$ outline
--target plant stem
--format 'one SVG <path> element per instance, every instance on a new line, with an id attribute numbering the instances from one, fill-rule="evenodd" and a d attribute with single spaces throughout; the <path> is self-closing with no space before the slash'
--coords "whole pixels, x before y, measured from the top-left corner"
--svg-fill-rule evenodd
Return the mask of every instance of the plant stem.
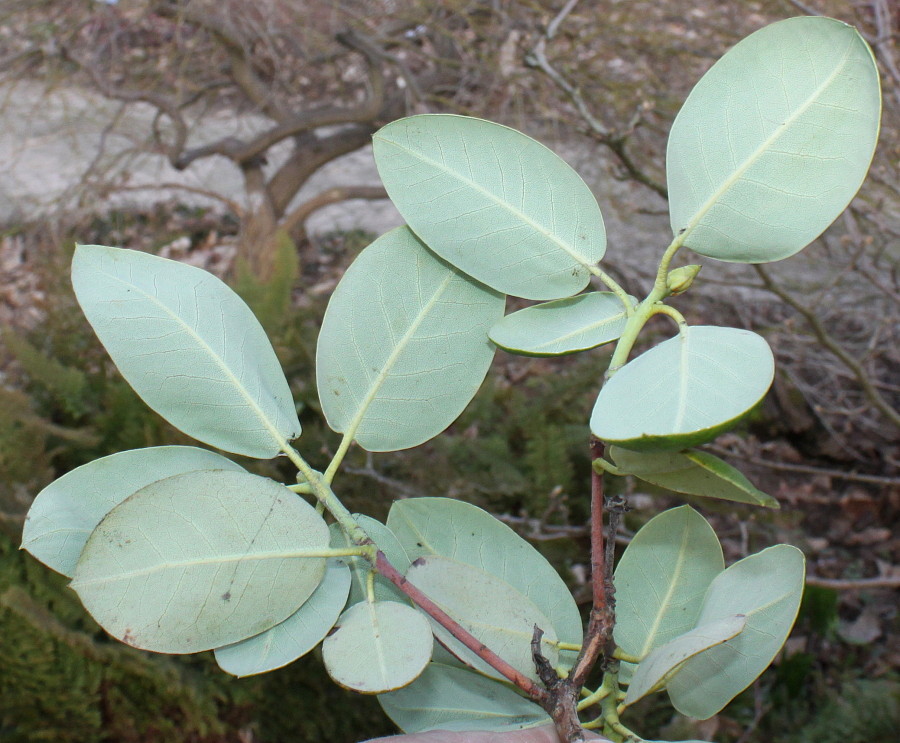
<path id="1" fill-rule="evenodd" d="M 326 483 L 331 484 L 337 471 L 352 443 L 355 431 L 355 427 L 352 431 L 346 431 L 334 456 L 324 473 L 324 478 Z"/>
<path id="2" fill-rule="evenodd" d="M 661 303 L 657 303 L 651 307 L 651 315 L 656 315 L 658 314 L 665 315 L 671 318 L 677 323 L 679 333 L 685 333 L 687 329 L 688 325 L 684 317 L 679 311 L 672 307 Z"/>
<path id="3" fill-rule="evenodd" d="M 603 532 L 603 475 L 597 473 L 592 467 L 591 482 L 591 524 L 590 528 L 591 542 L 591 571 L 593 606 L 593 610 L 599 612 L 604 610 L 606 605 L 606 597 L 604 576 L 605 572 L 605 556 Z M 591 461 L 602 459 L 605 449 L 604 443 L 592 435 L 590 439 Z"/>
<path id="4" fill-rule="evenodd" d="M 584 684 L 588 674 L 601 654 L 611 643 L 614 618 L 608 602 L 608 571 L 603 530 L 603 510 L 604 504 L 602 475 L 592 467 L 591 482 L 591 548 L 592 596 L 593 602 L 588 628 L 581 651 L 569 675 L 569 679 L 576 688 L 580 689 Z M 597 437 L 591 436 L 590 445 L 592 461 L 601 459 L 604 453 L 604 445 Z"/>
<path id="5" fill-rule="evenodd" d="M 625 307 L 626 316 L 630 317 L 634 313 L 635 309 L 632 299 L 624 289 L 609 275 L 597 266 L 588 266 L 589 271 L 595 276 L 599 278 L 602 283 L 616 295 Z"/>
<path id="6" fill-rule="evenodd" d="M 509 664 L 463 628 L 451 617 L 426 596 L 423 592 L 410 582 L 389 562 L 384 553 L 378 549 L 374 566 L 376 571 L 386 578 L 411 599 L 425 612 L 480 658 L 539 703 L 546 702 L 548 696 L 547 691 Z"/>
<path id="7" fill-rule="evenodd" d="M 623 661 L 630 663 L 637 664 L 641 662 L 642 658 L 628 654 L 623 651 L 618 646 L 612 655 L 618 660 Z"/>
<path id="8" fill-rule="evenodd" d="M 324 475 L 313 470 L 298 452 L 286 443 L 283 449 L 311 487 L 312 492 L 338 522 L 343 530 L 360 547 L 369 547 L 364 556 L 370 560 L 375 571 L 392 582 L 419 607 L 473 652 L 539 703 L 545 703 L 548 697 L 547 691 L 513 667 L 461 626 L 422 592 L 412 584 L 392 565 L 333 492 Z"/>
<path id="9" fill-rule="evenodd" d="M 607 680 L 612 675 L 606 675 L 602 684 L 598 690 L 581 700 L 578 704 L 578 710 L 580 711 L 599 703 L 608 696 L 616 691 L 615 687 L 610 685 Z"/>
<path id="10" fill-rule="evenodd" d="M 662 313 L 672 314 L 663 308 L 662 300 L 671 293 L 668 287 L 667 278 L 671 261 L 674 256 L 681 247 L 685 233 L 674 239 L 664 252 L 661 258 L 653 288 L 646 298 L 640 302 L 628 319 L 624 330 L 617 343 L 605 377 L 608 379 L 625 364 L 642 328 L 653 314 Z"/>
<path id="11" fill-rule="evenodd" d="M 602 458 L 600 458 L 593 460 L 593 467 L 595 472 L 602 475 L 604 471 L 616 476 L 626 476 L 628 473 L 620 469 L 607 460 Z"/>

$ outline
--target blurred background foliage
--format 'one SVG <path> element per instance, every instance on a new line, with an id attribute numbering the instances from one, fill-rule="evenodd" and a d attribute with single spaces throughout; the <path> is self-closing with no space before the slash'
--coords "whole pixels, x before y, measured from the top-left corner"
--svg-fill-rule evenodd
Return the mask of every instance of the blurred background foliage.
<path id="1" fill-rule="evenodd" d="M 662 166 L 667 128 L 692 83 L 731 43 L 767 22 L 806 12 L 823 12 L 859 25 L 873 46 L 884 76 L 885 114 L 882 140 L 870 181 L 839 224 L 783 270 L 761 275 L 708 265 L 680 308 L 692 318 L 764 331 L 779 355 L 780 373 L 772 394 L 746 425 L 716 442 L 719 450 L 784 505 L 778 514 L 706 502 L 699 507 L 718 527 L 729 561 L 779 540 L 805 550 L 813 573 L 796 629 L 778 663 L 721 714 L 703 724 L 679 717 L 658 696 L 644 701 L 631 713 L 647 737 L 697 738 L 727 743 L 766 741 L 848 743 L 889 738 L 900 726 L 896 592 L 900 579 L 897 407 L 900 199 L 896 163 L 900 154 L 898 74 L 893 48 L 900 13 L 887 2 L 515 2 L 511 0 L 427 2 L 124 2 L 40 0 L 25 4 L 0 0 L 0 115 L 16 130 L 15 99 L 31 83 L 119 105 L 94 111 L 110 120 L 75 186 L 58 191 L 50 210 L 9 212 L 0 241 L 0 743 L 42 741 L 352 742 L 392 731 L 373 699 L 344 693 L 325 677 L 315 654 L 263 677 L 236 680 L 217 670 L 209 653 L 186 657 L 153 656 L 110 641 L 84 612 L 64 581 L 18 549 L 23 517 L 35 494 L 54 478 L 92 459 L 123 449 L 191 441 L 148 409 L 121 379 L 79 312 L 67 276 L 74 241 L 133 247 L 192 262 L 226 277 L 260 317 L 285 368 L 303 421 L 302 450 L 314 466 L 325 467 L 339 440 L 321 421 L 314 380 L 315 341 L 327 299 L 344 269 L 374 235 L 364 229 L 331 227 L 334 205 L 347 201 L 358 216 L 378 207 L 379 188 L 349 165 L 347 183 L 318 187 L 312 177 L 362 145 L 388 118 L 423 110 L 483 115 L 523 129 L 560 149 L 596 189 L 612 236 L 607 269 L 635 295 L 646 287 L 666 224 Z M 542 549 L 586 604 L 587 418 L 603 370 L 602 350 L 559 361 L 500 355 L 476 399 L 447 433 L 414 450 L 375 456 L 353 450 L 336 483 L 348 507 L 383 519 L 393 498 L 435 495 L 464 498 L 495 513 Z M 209 158 L 229 161 L 235 185 L 229 191 L 200 186 L 136 180 L 148 153 L 167 162 L 166 179 Z M 621 547 L 652 514 L 681 500 L 630 482 L 614 481 L 632 508 L 617 539 Z M 291 479 L 289 468 L 277 461 L 241 463 L 262 475 Z M 235 131 L 203 130 L 204 120 L 257 117 Z M 127 114 L 135 105 L 151 112 L 138 127 Z M 103 148 L 124 131 L 129 145 L 115 152 Z M 122 196 L 156 187 L 144 202 Z"/>

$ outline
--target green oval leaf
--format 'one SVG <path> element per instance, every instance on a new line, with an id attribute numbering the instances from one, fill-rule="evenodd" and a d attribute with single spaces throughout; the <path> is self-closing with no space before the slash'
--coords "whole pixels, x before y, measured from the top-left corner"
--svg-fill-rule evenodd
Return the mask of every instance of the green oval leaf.
<path id="1" fill-rule="evenodd" d="M 87 319 L 128 383 L 151 408 L 193 438 L 227 451 L 259 459 L 277 456 L 286 442 L 300 435 L 301 429 L 289 388 L 271 345 L 258 321 L 243 301 L 218 278 L 198 268 L 140 252 L 100 246 L 78 246 L 73 260 L 72 277 L 75 293 Z"/>
<path id="2" fill-rule="evenodd" d="M 740 633 L 746 624 L 746 616 L 736 615 L 721 620 L 705 624 L 675 638 L 664 645 L 653 650 L 647 656 L 636 668 L 630 682 L 624 704 L 631 705 L 661 686 L 670 675 L 674 672 L 687 660 L 712 647 L 719 645 Z"/>
<path id="3" fill-rule="evenodd" d="M 433 639 L 429 623 L 422 613 L 406 604 L 389 601 L 365 602 L 354 604 L 342 614 L 334 631 L 323 641 L 323 660 L 330 677 L 341 686 L 363 693 L 380 693 L 400 688 L 410 683 L 420 675 L 431 658 Z"/>
<path id="4" fill-rule="evenodd" d="M 146 485 L 174 475 L 197 470 L 229 470 L 244 472 L 243 468 L 222 456 L 199 448 L 182 446 L 164 446 L 126 451 L 101 458 L 72 470 L 43 489 L 34 500 L 25 521 L 22 547 L 46 565 L 68 577 L 72 576 L 79 557 L 91 533 L 110 510 Z"/>
<path id="5" fill-rule="evenodd" d="M 494 575 L 528 598 L 549 620 L 560 642 L 580 645 L 582 638 L 582 623 L 577 605 L 565 583 L 548 561 L 531 545 L 507 526 L 482 509 L 462 501 L 446 498 L 412 498 L 396 501 L 390 509 L 387 524 L 400 541 L 411 560 L 436 555 L 451 558 Z"/>
<path id="6" fill-rule="evenodd" d="M 319 394 L 324 414 L 332 430 L 351 434 L 362 448 L 372 451 L 390 451 L 416 446 L 439 434 L 458 417 L 482 383 L 495 352 L 487 337 L 489 328 L 503 315 L 504 297 L 480 285 L 433 256 L 407 228 L 399 228 L 384 235 L 367 247 L 347 270 L 328 304 L 318 341 L 316 365 Z"/>
<path id="7" fill-rule="evenodd" d="M 774 379 L 774 359 L 770 348 L 762 337 L 750 331 L 712 326 L 692 326 L 626 364 L 613 375 L 599 393 L 591 418 L 591 429 L 598 438 L 624 448 L 639 451 L 679 450 L 711 440 L 734 425 L 762 399 Z"/>
<path id="8" fill-rule="evenodd" d="M 389 528 L 377 520 L 359 513 L 352 516 L 385 555 L 390 563 L 402 574 L 409 568 L 410 560 L 401 544 Z M 350 566 L 351 583 L 346 605 L 351 605 L 366 599 L 368 577 L 371 571 L 371 564 L 363 557 L 346 557 L 342 559 Z M 409 602 L 408 597 L 382 575 L 374 575 L 374 592 L 376 600 L 388 600 L 402 603 Z M 351 538 L 341 529 L 339 524 L 335 523 L 330 526 L 332 547 L 341 548 L 355 546 Z"/>
<path id="9" fill-rule="evenodd" d="M 443 114 L 429 114 L 404 118 L 389 124 L 373 135 L 374 157 L 385 188 L 407 223 L 433 251 L 469 275 L 503 293 L 537 300 L 567 297 L 584 289 L 590 279 L 589 269 L 605 255 L 606 233 L 596 199 L 577 173 L 552 151 L 517 130 L 475 118 Z"/>
<path id="10" fill-rule="evenodd" d="M 490 336 L 494 343 L 509 351 L 525 355 L 546 356 L 566 354 L 589 349 L 615 340 L 621 335 L 626 323 L 626 310 L 616 295 L 609 292 L 590 292 L 529 307 L 506 316 L 490 330 Z"/>
<path id="11" fill-rule="evenodd" d="M 705 519 L 688 505 L 662 512 L 639 530 L 623 554 L 615 570 L 616 608 L 615 642 L 628 654 L 642 659 L 652 650 L 693 629 L 696 625 L 703 597 L 714 578 L 725 568 L 722 550 L 715 532 Z"/>
<path id="12" fill-rule="evenodd" d="M 111 510 L 90 537 L 77 564 L 72 584 L 88 611 L 107 632 L 134 647 L 166 653 L 189 653 L 220 647 L 263 632 L 287 618 L 311 595 L 324 574 L 329 531 L 318 512 L 294 493 L 271 480 L 243 472 L 201 471 L 177 475 L 148 485 Z"/>
<path id="13" fill-rule="evenodd" d="M 746 627 L 736 637 L 687 661 L 668 682 L 667 687 L 673 706 L 683 714 L 701 719 L 707 719 L 718 712 L 758 677 L 767 668 L 783 645 L 795 621 L 804 587 L 805 561 L 801 551 L 789 545 L 776 545 L 735 563 L 714 579 L 707 592 L 697 624 L 705 625 L 735 614 L 746 614 Z"/>
<path id="14" fill-rule="evenodd" d="M 610 447 L 610 455 L 618 468 L 627 474 L 632 474 L 647 482 L 676 492 L 775 508 L 781 507 L 776 499 L 758 489 L 739 471 L 722 460 L 704 451 L 695 450 L 673 453 L 658 453 L 648 454 L 633 452 L 617 447 Z"/>
<path id="15" fill-rule="evenodd" d="M 465 629 L 504 660 L 525 675 L 537 680 L 530 645 L 535 625 L 544 630 L 542 648 L 550 663 L 555 666 L 558 658 L 557 637 L 550 621 L 535 604 L 509 584 L 494 576 L 465 563 L 441 556 L 434 555 L 415 559 L 407 574 L 408 580 L 425 594 Z M 444 628 L 432 620 L 433 633 L 448 650 L 472 667 L 493 678 L 503 678 L 500 674 L 458 641 Z"/>
<path id="16" fill-rule="evenodd" d="M 463 731 L 497 731 L 523 729 L 548 723 L 550 719 L 543 709 L 506 686 L 472 671 L 438 663 L 429 663 L 419 678 L 403 689 L 380 695 L 378 699 L 384 711 L 403 732 L 411 734 L 434 730 Z"/>
<path id="17" fill-rule="evenodd" d="M 858 190 L 869 168 L 879 131 L 881 105 L 878 72 L 870 49 L 853 26 L 824 17 L 799 17 L 771 24 L 739 42 L 706 73 L 690 94 L 672 126 L 667 153 L 667 174 L 672 230 L 695 252 L 725 261 L 757 263 L 779 260 L 802 250 L 837 218 Z"/>
<path id="18" fill-rule="evenodd" d="M 350 587 L 350 570 L 340 559 L 327 559 L 325 575 L 310 597 L 287 619 L 264 632 L 239 642 L 215 649 L 215 659 L 220 668 L 233 675 L 243 677 L 271 671 L 290 664 L 307 653 L 321 642 L 337 621 L 345 605 Z"/>

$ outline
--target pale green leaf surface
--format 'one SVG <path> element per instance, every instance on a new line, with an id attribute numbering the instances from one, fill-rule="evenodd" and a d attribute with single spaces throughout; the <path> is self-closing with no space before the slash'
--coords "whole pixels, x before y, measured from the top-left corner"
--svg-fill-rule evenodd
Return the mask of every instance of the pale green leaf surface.
<path id="1" fill-rule="evenodd" d="M 705 519 L 688 505 L 662 512 L 639 530 L 623 554 L 615 570 L 616 608 L 615 643 L 630 655 L 643 658 L 652 650 L 691 630 L 696 626 L 703 598 L 712 581 L 724 568 L 724 560 L 721 547 L 714 531 Z"/>
<path id="2" fill-rule="evenodd" d="M 148 485 L 111 510 L 91 535 L 78 562 L 71 585 L 95 620 L 111 635 L 135 647 L 167 653 L 190 653 L 227 645 L 263 632 L 287 618 L 311 595 L 323 576 L 329 534 L 327 525 L 315 509 L 285 487 L 273 481 L 244 472 L 204 471 L 183 473 Z"/>
<path id="3" fill-rule="evenodd" d="M 330 428 L 341 433 L 351 432 L 361 447 L 371 451 L 390 451 L 416 446 L 439 434 L 458 417 L 482 383 L 495 352 L 487 331 L 503 314 L 505 299 L 434 257 L 409 230 L 403 226 L 384 235 L 367 247 L 348 269 L 328 303 L 318 341 L 316 362 L 319 397 Z"/>
<path id="4" fill-rule="evenodd" d="M 79 557 L 92 531 L 109 511 L 128 497 L 150 483 L 181 473 L 198 470 L 230 470 L 244 472 L 243 468 L 218 454 L 194 447 L 178 446 L 164 446 L 125 451 L 95 460 L 73 470 L 51 483 L 38 494 L 29 510 L 24 526 L 22 547 L 46 565 L 68 577 L 72 576 Z"/>
<path id="5" fill-rule="evenodd" d="M 603 258 L 607 238 L 599 207 L 589 188 L 571 167 L 546 147 L 516 130 L 480 119 L 444 114 L 427 114 L 396 120 L 375 133 L 373 140 L 375 161 L 387 192 L 408 224 L 433 251 L 466 273 L 502 293 L 533 299 L 555 299 L 576 294 L 586 286 L 590 277 L 588 268 Z"/>
<path id="6" fill-rule="evenodd" d="M 548 723 L 550 719 L 545 711 L 535 703 L 521 696 L 508 687 L 472 671 L 438 663 L 429 663 L 422 675 L 407 687 L 377 697 L 384 711 L 400 729 L 409 734 L 431 730 L 468 731 L 497 731 L 521 729 Z"/>
<path id="7" fill-rule="evenodd" d="M 632 676 L 624 703 L 630 706 L 655 689 L 688 659 L 712 647 L 720 644 L 736 636 L 745 627 L 746 619 L 743 615 L 735 615 L 730 617 L 699 626 L 659 647 L 655 648 L 637 667 Z"/>
<path id="8" fill-rule="evenodd" d="M 421 612 L 408 605 L 390 601 L 364 602 L 353 605 L 342 614 L 334 631 L 323 641 L 323 658 L 326 669 L 333 680 L 343 687 L 364 693 L 380 693 L 400 688 L 410 683 L 420 675 L 431 658 L 433 638 L 429 622 Z"/>
<path id="9" fill-rule="evenodd" d="M 610 292 L 590 292 L 576 296 L 544 303 L 523 309 L 506 316 L 490 330 L 490 336 L 494 343 L 509 351 L 525 355 L 546 356 L 565 354 L 588 349 L 616 340 L 621 334 L 626 324 L 626 311 L 618 297 Z"/>
<path id="10" fill-rule="evenodd" d="M 629 474 L 637 476 L 668 473 L 682 469 L 686 466 L 684 452 L 637 452 L 611 445 L 608 449 L 608 455 L 617 468 L 625 474 Z"/>
<path id="11" fill-rule="evenodd" d="M 691 326 L 677 336 L 665 341 L 626 364 L 609 379 L 598 395 L 591 418 L 591 429 L 598 438 L 626 449 L 652 452 L 684 449 L 690 446 L 707 442 L 734 425 L 762 399 L 774 378 L 774 358 L 768 344 L 761 336 L 746 330 L 712 326 Z"/>
<path id="12" fill-rule="evenodd" d="M 738 636 L 687 661 L 666 684 L 673 706 L 683 714 L 705 720 L 718 712 L 758 677 L 769 665 L 782 647 L 795 621 L 804 587 L 805 561 L 801 551 L 789 545 L 776 545 L 735 563 L 714 579 L 705 597 L 697 625 L 705 625 L 735 614 L 746 614 L 746 626 Z"/>
<path id="13" fill-rule="evenodd" d="M 359 513 L 352 516 L 385 555 L 390 563 L 403 575 L 409 567 L 410 560 L 402 546 L 389 528 L 377 520 Z M 346 557 L 342 559 L 350 565 L 351 583 L 346 605 L 351 605 L 366 599 L 367 578 L 371 568 L 370 563 L 362 557 Z M 376 575 L 374 579 L 374 592 L 376 600 L 390 600 L 403 603 L 409 601 L 408 597 L 382 575 Z M 330 526 L 331 534 L 331 546 L 341 548 L 355 546 L 351 538 L 340 528 L 339 524 L 335 523 Z"/>
<path id="14" fill-rule="evenodd" d="M 226 672 L 239 677 L 243 677 L 271 671 L 289 664 L 306 654 L 321 642 L 337 621 L 346 603 L 350 585 L 350 570 L 342 559 L 331 558 L 326 561 L 325 575 L 310 597 L 287 619 L 264 632 L 237 643 L 214 649 L 216 663 Z"/>
<path id="15" fill-rule="evenodd" d="M 838 217 L 858 190 L 869 167 L 878 135 L 881 107 L 878 74 L 873 55 L 855 28 L 839 21 L 821 17 L 798 17 L 771 24 L 739 42 L 706 73 L 686 100 L 673 125 L 667 149 L 667 174 L 672 232 L 683 237 L 684 245 L 703 255 L 727 261 L 757 263 L 782 259 L 799 251 L 819 235 Z"/>
<path id="16" fill-rule="evenodd" d="M 642 454 L 611 446 L 610 455 L 620 469 L 650 483 L 676 492 L 775 508 L 779 508 L 778 500 L 759 490 L 739 471 L 722 460 L 704 451 L 696 450 L 674 453 Z"/>
<path id="17" fill-rule="evenodd" d="M 434 555 L 449 557 L 494 575 L 528 598 L 549 619 L 559 641 L 579 645 L 582 640 L 582 624 L 579 609 L 564 581 L 546 559 L 531 545 L 507 526 L 482 509 L 462 501 L 446 498 L 411 498 L 397 501 L 390 508 L 387 524 L 402 544 L 411 560 Z"/>
<path id="18" fill-rule="evenodd" d="M 549 620 L 535 604 L 512 586 L 497 577 L 459 561 L 436 555 L 415 559 L 407 574 L 408 580 L 425 594 L 465 629 L 504 660 L 525 675 L 537 681 L 530 645 L 535 625 L 544 630 L 542 649 L 551 664 L 556 665 L 558 659 L 557 636 Z M 432 621 L 433 631 L 442 644 L 460 659 L 488 676 L 502 678 L 495 670 L 449 634 L 442 626 Z"/>
<path id="19" fill-rule="evenodd" d="M 78 246 L 73 260 L 72 279 L 75 292 L 85 315 L 125 379 L 151 408 L 190 436 L 224 450 L 260 459 L 277 456 L 284 443 L 299 436 L 301 430 L 289 387 L 268 338 L 247 305 L 218 278 L 198 268 L 141 252 L 98 246 Z"/>

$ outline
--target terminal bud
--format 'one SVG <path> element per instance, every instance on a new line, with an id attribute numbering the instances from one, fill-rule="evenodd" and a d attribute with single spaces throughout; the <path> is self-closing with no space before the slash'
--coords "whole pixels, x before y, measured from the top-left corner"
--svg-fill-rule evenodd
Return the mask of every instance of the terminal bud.
<path id="1" fill-rule="evenodd" d="M 701 269 L 701 265 L 687 265 L 675 269 L 669 272 L 667 276 L 667 285 L 669 292 L 673 295 L 680 294 L 688 289 L 692 284 L 694 279 Z"/>

